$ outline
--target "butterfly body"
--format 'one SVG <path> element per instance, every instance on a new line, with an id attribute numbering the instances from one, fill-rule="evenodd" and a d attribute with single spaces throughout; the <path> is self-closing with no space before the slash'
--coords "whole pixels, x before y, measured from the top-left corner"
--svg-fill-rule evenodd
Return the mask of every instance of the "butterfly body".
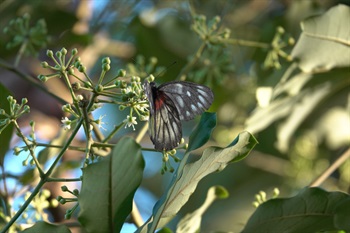
<path id="1" fill-rule="evenodd" d="M 212 91 L 208 87 L 190 82 L 178 81 L 167 82 L 157 87 L 154 82 L 148 83 L 146 80 L 144 84 L 144 89 L 149 102 L 150 119 L 149 126 L 150 137 L 154 145 L 156 150 L 161 151 L 166 150 L 170 150 L 178 146 L 182 136 L 182 129 L 181 120 L 190 120 L 201 114 L 210 107 L 214 97 Z"/>

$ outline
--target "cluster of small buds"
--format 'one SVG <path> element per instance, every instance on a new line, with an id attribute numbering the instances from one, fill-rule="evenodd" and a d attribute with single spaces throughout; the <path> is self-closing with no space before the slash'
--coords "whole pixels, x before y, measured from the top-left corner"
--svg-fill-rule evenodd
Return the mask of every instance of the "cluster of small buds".
<path id="1" fill-rule="evenodd" d="M 279 62 L 279 57 L 281 57 L 287 60 L 287 61 L 291 61 L 292 57 L 284 51 L 283 50 L 285 47 L 295 45 L 295 40 L 290 36 L 286 36 L 284 28 L 280 27 L 277 27 L 275 36 L 274 37 L 271 43 L 271 48 L 264 62 L 264 67 L 267 68 L 271 68 L 280 69 L 281 67 L 280 60 Z"/>
<path id="2" fill-rule="evenodd" d="M 7 99 L 9 103 L 10 112 L 8 114 L 4 109 L 0 109 L 0 115 L 5 116 L 5 118 L 0 120 L 0 133 L 10 124 L 12 120 L 15 120 L 25 114 L 30 112 L 30 107 L 27 105 L 25 104 L 29 101 L 25 98 L 23 98 L 21 102 L 21 104 L 18 104 L 16 98 L 15 100 L 12 96 L 8 96 Z"/>
<path id="3" fill-rule="evenodd" d="M 174 173 L 174 168 L 173 168 L 169 159 L 169 157 L 173 159 L 173 161 L 177 163 L 181 161 L 181 159 L 176 156 L 177 150 L 175 149 L 174 149 L 167 151 L 163 151 L 163 162 L 161 170 L 161 174 L 163 174 L 168 171 L 172 173 L 173 171 Z M 187 149 L 188 145 L 183 143 L 186 141 L 182 138 L 180 142 L 180 145 L 183 144 L 185 145 L 181 146 L 176 147 L 179 149 Z"/>
<path id="4" fill-rule="evenodd" d="M 163 162 L 161 170 L 161 174 L 163 174 L 168 171 L 172 173 L 173 171 L 174 173 L 174 169 L 169 160 L 169 156 L 173 158 L 175 162 L 179 162 L 180 160 L 179 158 L 175 156 L 176 154 L 176 149 L 173 149 L 169 151 L 164 151 L 163 154 Z"/>
<path id="5" fill-rule="evenodd" d="M 268 200 L 267 197 L 267 196 L 266 192 L 262 191 L 259 192 L 259 193 L 255 195 L 255 199 L 256 199 L 253 203 L 252 202 L 253 206 L 257 208 L 260 205 Z M 272 199 L 277 198 L 279 196 L 280 192 L 278 188 L 274 188 L 273 192 Z"/>
<path id="6" fill-rule="evenodd" d="M 72 215 L 79 205 L 78 201 L 79 191 L 78 189 L 74 189 L 73 191 L 69 190 L 67 186 L 61 186 L 61 190 L 64 192 L 67 192 L 76 197 L 74 198 L 65 198 L 61 196 L 58 196 L 57 199 L 58 202 L 63 205 L 69 202 L 76 202 L 76 204 L 71 208 L 67 210 L 65 215 L 65 219 L 70 219 Z"/>
<path id="7" fill-rule="evenodd" d="M 9 49 L 20 45 L 25 43 L 25 53 L 30 54 L 36 55 L 38 50 L 46 46 L 48 40 L 47 34 L 47 30 L 45 20 L 41 19 L 37 21 L 36 26 L 30 27 L 30 14 L 24 14 L 23 16 L 16 19 L 11 20 L 8 26 L 3 28 L 4 33 L 14 38 L 5 46 Z"/>
<path id="8" fill-rule="evenodd" d="M 123 122 L 125 123 L 125 127 L 132 127 L 134 131 L 137 124 L 136 118 L 133 113 L 137 114 L 139 120 L 143 121 L 147 121 L 149 117 L 148 107 L 148 103 L 146 99 L 140 77 L 132 76 L 130 83 L 128 83 L 122 80 L 119 80 L 115 83 L 116 87 L 121 88 L 121 100 L 126 104 L 121 104 L 119 107 L 120 110 L 124 110 L 125 108 L 130 107 L 130 113 Z"/>
<path id="9" fill-rule="evenodd" d="M 54 71 L 54 73 L 53 74 L 45 75 L 41 75 L 43 74 L 38 75 L 38 79 L 44 82 L 45 82 L 50 79 L 56 77 L 61 77 L 66 73 L 70 74 L 74 74 L 74 70 L 73 67 L 79 67 L 78 70 L 82 69 L 82 65 L 77 61 L 80 59 L 75 59 L 74 64 L 72 64 L 73 59 L 78 52 L 78 50 L 74 48 L 71 52 L 71 56 L 69 58 L 67 62 L 66 60 L 67 50 L 64 48 L 60 49 L 62 50 L 56 52 L 54 57 L 53 51 L 51 50 L 47 50 L 47 56 L 52 59 L 55 65 L 53 66 L 49 65 L 46 61 L 42 62 L 41 65 L 44 68 L 48 68 Z"/>
<path id="10" fill-rule="evenodd" d="M 217 16 L 207 22 L 206 16 L 202 15 L 197 15 L 194 17 L 194 21 L 192 25 L 192 30 L 196 32 L 200 37 L 202 40 L 207 42 L 211 44 L 218 44 L 223 43 L 223 40 L 228 39 L 230 36 L 231 31 L 227 28 L 221 29 L 218 28 L 218 24 L 220 23 L 221 19 L 219 16 Z"/>

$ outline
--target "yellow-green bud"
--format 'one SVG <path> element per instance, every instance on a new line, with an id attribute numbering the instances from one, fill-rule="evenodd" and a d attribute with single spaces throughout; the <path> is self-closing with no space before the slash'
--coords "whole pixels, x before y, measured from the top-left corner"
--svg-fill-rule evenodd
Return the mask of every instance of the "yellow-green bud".
<path id="1" fill-rule="evenodd" d="M 118 72 L 117 77 L 125 77 L 126 73 L 126 70 L 122 69 L 119 69 Z"/>
<path id="2" fill-rule="evenodd" d="M 67 50 L 63 47 L 61 50 L 61 54 L 64 55 L 68 54 L 67 53 Z"/>
<path id="3" fill-rule="evenodd" d="M 37 77 L 40 81 L 45 82 L 49 79 L 44 75 L 38 75 Z"/>
<path id="4" fill-rule="evenodd" d="M 29 113 L 30 112 L 30 108 L 27 104 L 25 107 L 24 105 L 24 109 L 23 107 L 25 113 Z"/>
<path id="5" fill-rule="evenodd" d="M 105 64 L 110 64 L 111 62 L 109 57 L 106 57 L 102 59 L 102 63 Z"/>
<path id="6" fill-rule="evenodd" d="M 57 51 L 56 53 L 56 57 L 61 58 L 62 54 L 60 51 Z"/>
<path id="7" fill-rule="evenodd" d="M 80 65 L 78 69 L 79 71 L 83 73 L 86 72 L 86 67 L 81 64 Z"/>
<path id="8" fill-rule="evenodd" d="M 47 62 L 45 61 L 43 62 L 41 62 L 41 66 L 44 68 L 47 68 L 49 66 Z"/>
<path id="9" fill-rule="evenodd" d="M 14 150 L 14 155 L 19 155 L 19 154 L 22 150 L 20 149 L 22 148 L 16 147 L 12 150 Z"/>
<path id="10" fill-rule="evenodd" d="M 150 59 L 150 63 L 153 65 L 157 64 L 158 60 L 156 57 L 151 57 Z"/>
<path id="11" fill-rule="evenodd" d="M 28 102 L 27 98 L 22 98 L 22 105 L 27 104 L 25 103 L 29 103 Z"/>
<path id="12" fill-rule="evenodd" d="M 104 63 L 102 66 L 102 68 L 105 72 L 106 71 L 110 70 L 110 65 L 108 63 Z"/>
<path id="13" fill-rule="evenodd" d="M 74 71 L 73 67 L 69 67 L 68 72 L 69 75 L 73 75 L 74 73 Z"/>
<path id="14" fill-rule="evenodd" d="M 277 26 L 277 32 L 281 34 L 283 34 L 285 31 L 283 27 L 279 26 L 278 28 Z"/>
<path id="15" fill-rule="evenodd" d="M 101 84 L 97 86 L 96 89 L 97 92 L 102 92 L 104 89 L 103 84 L 102 86 Z"/>
<path id="16" fill-rule="evenodd" d="M 28 163 L 27 160 L 23 160 L 22 162 L 22 166 L 27 166 Z"/>
<path id="17" fill-rule="evenodd" d="M 78 50 L 75 48 L 74 48 L 71 53 L 73 57 L 74 56 L 78 53 Z"/>
<path id="18" fill-rule="evenodd" d="M 47 53 L 46 53 L 48 57 L 52 58 L 53 56 L 53 51 L 51 50 L 47 50 Z"/>

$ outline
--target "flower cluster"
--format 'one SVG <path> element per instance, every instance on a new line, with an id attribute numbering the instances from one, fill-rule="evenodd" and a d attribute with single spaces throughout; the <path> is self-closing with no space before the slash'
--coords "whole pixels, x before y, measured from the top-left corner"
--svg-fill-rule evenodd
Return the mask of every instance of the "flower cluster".
<path id="1" fill-rule="evenodd" d="M 280 69 L 281 67 L 280 60 L 279 62 L 279 57 L 285 58 L 287 61 L 291 61 L 292 59 L 290 55 L 286 53 L 283 49 L 288 46 L 294 45 L 295 41 L 292 37 L 285 34 L 285 30 L 281 27 L 277 27 L 276 33 L 270 45 L 271 49 L 267 55 L 267 56 L 264 62 L 264 68 L 273 68 Z"/>
<path id="2" fill-rule="evenodd" d="M 101 107 L 101 103 L 114 103 L 119 105 L 119 109 L 122 110 L 129 108 L 129 113 L 123 123 L 126 127 L 132 127 L 135 131 L 135 125 L 137 125 L 137 118 L 142 121 L 148 121 L 148 103 L 144 94 L 143 85 L 139 76 L 132 76 L 127 77 L 125 70 L 119 70 L 114 78 L 105 81 L 106 74 L 110 69 L 111 60 L 107 57 L 102 59 L 101 73 L 97 82 L 92 80 L 86 72 L 87 68 L 82 63 L 80 57 L 76 57 L 78 52 L 77 49 L 73 49 L 70 57 L 66 58 L 67 50 L 64 48 L 54 54 L 50 49 L 47 52 L 48 57 L 51 58 L 55 65 L 50 65 L 45 61 L 41 63 L 42 67 L 50 69 L 55 73 L 44 75 L 39 75 L 38 78 L 44 82 L 52 78 L 57 77 L 64 79 L 71 94 L 73 102 L 72 104 L 65 104 L 61 109 L 71 116 L 65 116 L 61 121 L 65 130 L 71 129 L 80 118 L 87 116 L 98 107 Z M 92 123 L 96 123 L 98 127 L 104 129 L 103 124 L 106 124 L 102 121 L 103 115 L 96 119 L 90 119 L 86 121 L 90 130 L 92 130 Z M 147 70 L 153 70 L 157 61 L 151 58 L 150 64 L 144 65 L 142 57 L 138 57 L 138 62 L 143 64 L 144 73 Z M 94 95 L 89 99 L 85 99 L 80 95 L 76 95 L 76 92 L 81 90 L 89 91 Z M 84 77 L 74 74 L 77 69 Z M 76 82 L 71 83 L 69 76 L 75 78 Z M 148 78 L 153 80 L 153 75 Z M 103 97 L 109 97 L 108 101 Z M 129 68 L 134 67 L 129 65 Z M 84 102 L 85 104 L 80 104 Z"/>
<path id="3" fill-rule="evenodd" d="M 37 21 L 36 26 L 30 27 L 30 14 L 25 14 L 24 16 L 10 21 L 8 26 L 3 29 L 4 33 L 12 37 L 13 38 L 11 42 L 7 43 L 6 47 L 9 49 L 17 46 L 22 45 L 23 52 L 29 54 L 36 55 L 38 50 L 45 47 L 47 43 L 47 30 L 45 20 L 41 19 Z"/>
<path id="4" fill-rule="evenodd" d="M 5 118 L 0 120 L 0 133 L 13 121 L 22 116 L 22 115 L 30 112 L 30 107 L 27 105 L 25 104 L 29 101 L 25 98 L 23 98 L 21 102 L 21 104 L 18 104 L 16 98 L 15 100 L 12 96 L 8 96 L 7 98 L 9 105 L 9 112 L 7 113 L 4 109 L 0 109 L 0 115 L 4 116 Z"/>
<path id="5" fill-rule="evenodd" d="M 124 121 L 126 127 L 131 127 L 135 130 L 134 125 L 137 125 L 136 117 L 134 115 L 135 112 L 138 117 L 140 121 L 148 121 L 148 103 L 145 96 L 143 88 L 143 84 L 141 82 L 141 78 L 133 76 L 129 85 L 125 82 L 118 80 L 117 79 L 116 86 L 121 88 L 121 94 L 122 103 L 119 107 L 120 110 L 124 110 L 126 107 L 130 107 L 130 113 Z"/>
<path id="6" fill-rule="evenodd" d="M 230 30 L 227 28 L 222 29 L 218 28 L 218 24 L 220 23 L 221 19 L 219 16 L 217 16 L 207 22 L 206 16 L 202 15 L 195 15 L 194 17 L 194 21 L 192 25 L 192 30 L 196 32 L 202 40 L 208 43 L 213 45 L 218 44 L 222 44 L 224 40 L 230 37 Z"/>

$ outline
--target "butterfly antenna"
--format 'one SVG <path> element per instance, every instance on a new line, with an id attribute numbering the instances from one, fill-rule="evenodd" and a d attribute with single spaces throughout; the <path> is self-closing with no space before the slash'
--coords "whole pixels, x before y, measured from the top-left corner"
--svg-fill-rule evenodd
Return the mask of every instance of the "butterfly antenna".
<path id="1" fill-rule="evenodd" d="M 177 63 L 177 61 L 174 61 L 173 63 L 169 65 L 163 70 L 154 77 L 156 77 L 160 76 L 168 70 L 169 68 Z"/>

